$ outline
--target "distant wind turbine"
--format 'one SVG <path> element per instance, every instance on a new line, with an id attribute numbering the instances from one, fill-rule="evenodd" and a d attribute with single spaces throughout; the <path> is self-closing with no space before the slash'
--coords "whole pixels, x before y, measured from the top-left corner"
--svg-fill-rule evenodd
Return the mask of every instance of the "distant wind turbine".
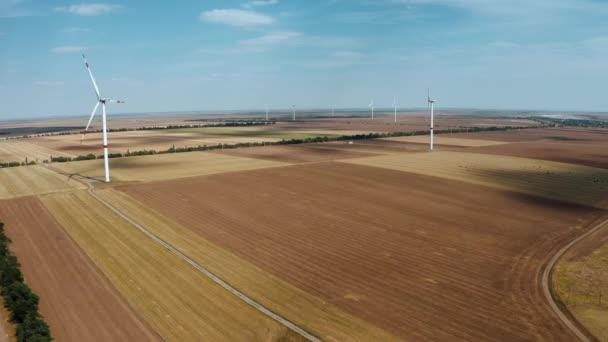
<path id="1" fill-rule="evenodd" d="M 266 121 L 270 120 L 269 119 L 269 107 L 267 103 L 265 106 L 266 117 Z"/>
<path id="2" fill-rule="evenodd" d="M 397 123 L 397 108 L 396 97 L 393 98 L 394 115 L 394 122 Z"/>
<path id="3" fill-rule="evenodd" d="M 295 121 L 296 119 L 295 109 L 295 105 L 292 105 L 292 111 L 293 117 L 292 121 Z"/>
<path id="4" fill-rule="evenodd" d="M 430 150 L 433 150 L 434 144 L 434 105 L 435 101 L 430 98 L 430 90 L 427 89 L 427 107 L 430 106 Z"/>
<path id="5" fill-rule="evenodd" d="M 100 92 L 92 73 L 88 63 L 84 54 L 82 54 L 88 72 L 94 87 L 97 98 L 97 102 L 93 110 L 89 120 L 81 138 L 81 143 L 85 136 L 91 123 L 94 116 L 95 115 L 100 103 L 102 106 L 102 119 L 103 141 L 104 158 L 105 176 L 105 182 L 108 183 L 110 182 L 109 164 L 108 155 L 108 142 L 107 131 L 106 108 L 106 103 L 124 103 L 124 101 L 101 97 Z"/>
<path id="6" fill-rule="evenodd" d="M 371 119 L 374 120 L 374 100 L 372 99 L 368 107 L 372 108 L 371 109 Z"/>

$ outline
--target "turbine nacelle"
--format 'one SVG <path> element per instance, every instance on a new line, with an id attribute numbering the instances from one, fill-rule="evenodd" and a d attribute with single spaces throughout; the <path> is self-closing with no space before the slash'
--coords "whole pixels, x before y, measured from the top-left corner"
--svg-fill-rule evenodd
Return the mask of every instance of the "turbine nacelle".
<path id="1" fill-rule="evenodd" d="M 121 104 L 126 102 L 121 100 L 116 100 L 108 98 L 102 98 L 104 99 L 100 99 L 99 102 L 104 103 L 117 103 Z"/>

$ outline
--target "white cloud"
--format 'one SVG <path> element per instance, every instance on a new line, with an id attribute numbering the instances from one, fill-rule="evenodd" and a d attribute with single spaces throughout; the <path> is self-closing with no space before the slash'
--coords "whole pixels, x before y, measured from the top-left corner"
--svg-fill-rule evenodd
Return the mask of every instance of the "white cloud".
<path id="1" fill-rule="evenodd" d="M 64 82 L 58 81 L 36 81 L 35 80 L 34 85 L 38 86 L 47 87 L 54 87 L 63 86 L 64 84 Z"/>
<path id="2" fill-rule="evenodd" d="M 201 12 L 199 19 L 204 22 L 222 24 L 239 27 L 253 27 L 263 25 L 269 25 L 274 23 L 276 21 L 273 17 L 252 11 L 233 9 L 217 9 L 213 10 Z"/>
<path id="3" fill-rule="evenodd" d="M 250 39 L 240 41 L 240 43 L 245 45 L 252 46 L 266 46 L 278 44 L 287 42 L 293 39 L 302 35 L 303 34 L 299 32 L 285 31 L 277 31 L 279 32 L 274 32 L 258 37 Z"/>
<path id="4" fill-rule="evenodd" d="M 67 53 L 73 53 L 82 52 L 88 49 L 86 47 L 76 46 L 62 46 L 60 47 L 55 47 L 50 50 L 54 53 L 60 54 Z"/>
<path id="5" fill-rule="evenodd" d="M 97 3 L 91 4 L 81 4 L 55 8 L 55 11 L 69 13 L 78 15 L 83 16 L 96 16 L 114 12 L 121 10 L 124 7 L 120 5 L 107 4 Z"/>
<path id="6" fill-rule="evenodd" d="M 279 0 L 252 0 L 254 1 L 245 2 L 247 3 L 243 4 L 243 7 L 248 8 L 273 5 L 278 4 Z"/>

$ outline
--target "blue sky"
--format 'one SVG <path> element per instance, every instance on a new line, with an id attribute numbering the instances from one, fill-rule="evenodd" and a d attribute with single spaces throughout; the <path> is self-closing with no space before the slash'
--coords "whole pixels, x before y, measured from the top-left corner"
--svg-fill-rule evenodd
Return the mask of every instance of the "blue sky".
<path id="1" fill-rule="evenodd" d="M 273 108 L 285 108 L 293 104 L 300 108 L 345 107 L 366 107 L 373 97 L 377 107 L 390 106 L 395 96 L 399 105 L 405 107 L 425 107 L 426 87 L 431 88 L 438 107 L 599 111 L 608 110 L 608 0 L 358 0 L 156 1 L 88 2 L 17 0 L 0 0 L 0 120 L 58 115 L 87 115 L 96 101 L 80 53 L 86 53 L 104 96 L 124 99 L 128 103 L 109 109 L 119 113 L 201 110 L 256 109 L 268 104 Z"/>

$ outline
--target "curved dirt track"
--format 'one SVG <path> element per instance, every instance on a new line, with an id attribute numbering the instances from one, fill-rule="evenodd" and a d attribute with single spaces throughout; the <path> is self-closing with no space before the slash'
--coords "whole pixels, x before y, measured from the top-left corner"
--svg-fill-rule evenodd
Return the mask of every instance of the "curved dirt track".
<path id="1" fill-rule="evenodd" d="M 566 245 L 556 253 L 544 269 L 542 281 L 543 292 L 548 302 L 553 310 L 562 322 L 582 341 L 587 342 L 591 342 L 587 334 L 583 332 L 577 323 L 572 321 L 559 307 L 555 301 L 552 295 L 550 282 L 551 278 L 551 273 L 558 260 L 568 251 L 574 246 L 592 234 L 608 225 L 608 218 L 598 224 L 587 232 Z"/>

